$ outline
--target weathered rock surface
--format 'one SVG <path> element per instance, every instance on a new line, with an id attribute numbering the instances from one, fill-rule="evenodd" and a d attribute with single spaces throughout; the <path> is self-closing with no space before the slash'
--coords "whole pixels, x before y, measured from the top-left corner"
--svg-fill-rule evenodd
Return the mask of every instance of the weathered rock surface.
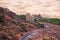
<path id="1" fill-rule="evenodd" d="M 22 20 L 19 19 L 14 12 L 10 11 L 9 9 L 0 7 L 0 40 L 18 40 L 19 39 L 18 36 L 20 37 L 20 35 L 24 35 L 21 33 L 25 33 L 31 30 L 30 29 L 30 28 L 33 29 L 37 28 L 36 27 L 35 25 L 28 22 L 26 22 Z"/>
<path id="2" fill-rule="evenodd" d="M 32 22 L 30 22 L 24 21 L 18 18 L 15 13 L 6 8 L 4 8 L 0 7 L 0 40 L 18 40 L 22 37 L 23 37 L 24 34 L 30 32 L 34 32 L 34 30 L 37 30 L 39 29 L 39 34 L 38 34 L 33 38 L 31 39 L 34 40 L 60 40 L 60 26 L 48 23 L 44 23 L 45 27 L 41 27 L 43 26 L 35 22 L 30 23 Z M 35 31 L 35 32 L 36 32 L 37 31 Z"/>

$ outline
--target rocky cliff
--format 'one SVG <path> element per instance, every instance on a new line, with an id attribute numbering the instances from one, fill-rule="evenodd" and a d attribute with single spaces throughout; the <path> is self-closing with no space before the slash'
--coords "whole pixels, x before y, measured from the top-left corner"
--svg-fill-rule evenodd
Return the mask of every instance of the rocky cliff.
<path id="1" fill-rule="evenodd" d="M 18 18 L 15 13 L 6 8 L 4 8 L 0 7 L 0 40 L 18 40 L 20 36 L 21 37 L 23 34 L 24 36 L 24 32 L 25 33 L 32 30 L 32 29 L 36 29 L 37 28 L 35 24 L 24 21 Z"/>
<path id="2" fill-rule="evenodd" d="M 44 25 L 39 24 L 41 23 L 32 22 L 24 21 L 18 18 L 15 13 L 6 8 L 0 7 L 0 40 L 20 40 L 21 37 L 24 37 L 24 40 L 25 40 L 25 36 L 24 35 L 30 32 L 34 32 L 31 34 L 34 34 L 29 36 L 28 34 L 26 38 L 28 39 L 26 40 L 31 40 L 30 38 L 33 36 L 34 38 L 31 39 L 34 40 L 60 40 L 60 26 L 58 25 L 48 23 L 44 23 Z M 36 34 L 37 33 L 39 34 Z"/>

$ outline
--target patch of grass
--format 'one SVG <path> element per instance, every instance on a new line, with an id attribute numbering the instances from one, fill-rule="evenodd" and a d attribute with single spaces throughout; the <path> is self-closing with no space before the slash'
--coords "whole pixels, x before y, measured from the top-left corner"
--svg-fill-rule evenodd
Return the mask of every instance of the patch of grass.
<path id="1" fill-rule="evenodd" d="M 54 18 L 44 18 L 43 21 L 44 22 L 52 23 L 60 25 L 60 19 Z"/>

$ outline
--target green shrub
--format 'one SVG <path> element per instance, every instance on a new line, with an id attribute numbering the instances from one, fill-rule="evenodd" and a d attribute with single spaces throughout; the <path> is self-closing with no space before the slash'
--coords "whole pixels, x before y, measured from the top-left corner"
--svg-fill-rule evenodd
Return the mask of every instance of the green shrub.
<path id="1" fill-rule="evenodd" d="M 44 22 L 52 23 L 60 25 L 60 19 L 54 18 L 44 18 L 43 21 Z"/>
<path id="2" fill-rule="evenodd" d="M 26 16 L 24 15 L 16 15 L 22 20 L 26 20 Z"/>
<path id="3" fill-rule="evenodd" d="M 5 22 L 3 17 L 0 16 L 0 23 L 4 23 Z"/>

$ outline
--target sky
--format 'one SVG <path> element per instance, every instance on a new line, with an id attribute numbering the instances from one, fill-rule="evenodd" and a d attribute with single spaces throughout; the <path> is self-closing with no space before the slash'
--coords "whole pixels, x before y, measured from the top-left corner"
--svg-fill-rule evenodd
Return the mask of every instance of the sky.
<path id="1" fill-rule="evenodd" d="M 24 14 L 28 13 L 33 14 L 40 14 L 45 17 L 56 17 L 60 18 L 60 0 L 0 0 L 0 6 L 8 8 L 12 11 L 16 13 L 17 14 Z"/>

